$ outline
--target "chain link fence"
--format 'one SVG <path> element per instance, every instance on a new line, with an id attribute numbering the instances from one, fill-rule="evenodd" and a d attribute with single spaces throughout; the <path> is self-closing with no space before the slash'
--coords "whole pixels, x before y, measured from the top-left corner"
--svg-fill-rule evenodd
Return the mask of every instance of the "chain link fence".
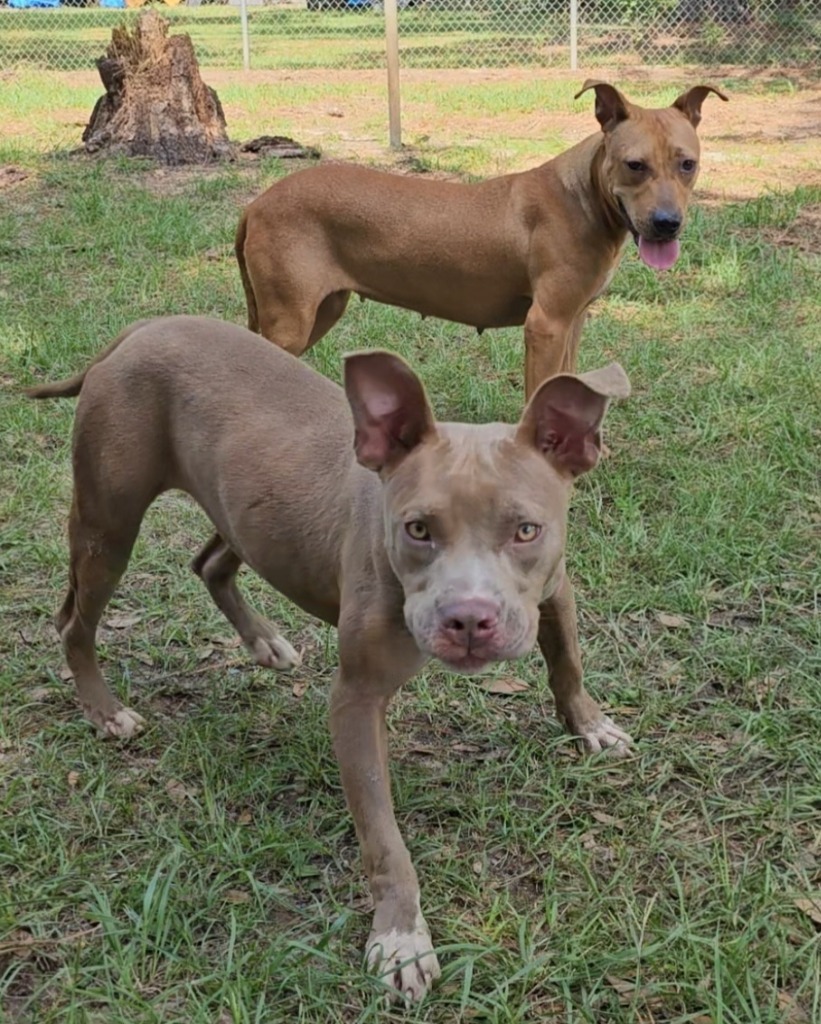
<path id="1" fill-rule="evenodd" d="M 803 66 L 817 69 L 821 63 L 821 0 L 398 0 L 401 66 L 419 68 L 579 67 L 677 65 Z M 256 0 L 247 0 L 251 67 L 255 69 L 372 68 L 385 66 L 384 18 L 380 0 L 287 0 L 263 6 Z M 92 69 L 109 42 L 112 27 L 135 18 L 137 8 L 113 9 L 96 6 L 99 0 L 0 0 L 0 69 L 24 65 L 61 70 Z M 244 66 L 239 0 L 223 3 L 189 0 L 184 5 L 177 2 L 159 7 L 172 23 L 172 31 L 190 33 L 202 67 L 237 68 Z M 22 4 L 60 4 L 47 9 Z"/>

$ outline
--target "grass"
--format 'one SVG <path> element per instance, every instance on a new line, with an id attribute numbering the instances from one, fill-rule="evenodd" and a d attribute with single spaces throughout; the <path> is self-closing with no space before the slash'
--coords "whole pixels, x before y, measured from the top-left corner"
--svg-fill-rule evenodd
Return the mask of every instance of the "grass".
<path id="1" fill-rule="evenodd" d="M 275 163 L 170 176 L 123 162 L 87 163 L 53 154 L 43 129 L 2 143 L 0 164 L 17 161 L 31 177 L 0 195 L 0 702 L 0 1015 L 14 1024 L 220 1024 L 379 1021 L 610 1024 L 792 1024 L 821 1018 L 819 936 L 807 902 L 820 894 L 818 524 L 818 258 L 796 243 L 817 238 L 818 187 L 693 212 L 677 269 L 655 277 L 630 253 L 590 322 L 581 350 L 584 369 L 619 358 L 633 381 L 634 397 L 611 411 L 606 438 L 614 454 L 576 489 L 569 545 L 589 687 L 639 739 L 637 757 L 626 763 L 580 759 L 552 717 L 541 664 L 535 656 L 507 667 L 530 686 L 509 699 L 488 694 L 475 682 L 429 669 L 395 703 L 391 721 L 396 811 L 421 877 L 424 905 L 445 973 L 430 1000 L 405 1014 L 381 1009 L 379 985 L 360 969 L 370 904 L 326 731 L 326 693 L 335 658 L 335 635 L 247 577 L 244 587 L 305 651 L 305 668 L 281 678 L 249 666 L 186 563 L 208 533 L 202 514 L 180 495 L 165 495 L 151 511 L 100 638 L 107 673 L 150 727 L 131 745 L 100 744 L 78 713 L 50 621 L 65 586 L 71 402 L 29 403 L 18 397 L 19 385 L 75 372 L 126 322 L 166 312 L 197 312 L 242 322 L 241 293 L 229 246 L 242 203 L 286 170 Z M 308 358 L 336 378 L 342 350 L 373 345 L 395 348 L 419 367 L 441 417 L 514 419 L 521 409 L 521 332 L 484 333 L 355 302 L 342 322 Z M 0 111 L 13 102 L 14 83 L 0 81 Z"/>

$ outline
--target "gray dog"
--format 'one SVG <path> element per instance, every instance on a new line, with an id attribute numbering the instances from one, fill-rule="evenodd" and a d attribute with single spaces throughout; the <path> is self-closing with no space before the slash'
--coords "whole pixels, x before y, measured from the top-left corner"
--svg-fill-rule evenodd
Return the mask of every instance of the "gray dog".
<path id="1" fill-rule="evenodd" d="M 538 641 L 546 661 L 558 715 L 588 749 L 626 751 L 631 739 L 607 718 L 583 687 L 574 598 L 564 561 L 567 510 L 574 478 L 597 464 L 601 445 L 600 428 L 610 399 L 629 394 L 629 383 L 618 364 L 580 376 L 558 375 L 539 386 L 516 425 L 436 423 L 420 381 L 399 357 L 376 350 L 347 357 L 344 391 L 293 356 L 242 328 L 203 318 L 175 317 L 137 323 L 121 334 L 83 375 L 30 391 L 35 398 L 79 395 L 73 442 L 74 491 L 69 523 L 71 584 L 56 621 L 84 714 L 105 734 L 127 738 L 141 729 L 143 718 L 117 701 L 102 677 L 95 651 L 96 627 L 129 559 L 145 510 L 160 493 L 173 487 L 189 493 L 206 511 L 217 531 L 194 561 L 194 568 L 259 665 L 285 670 L 299 663 L 298 655 L 277 629 L 247 605 L 234 579 L 243 562 L 304 610 L 338 627 L 340 665 L 331 692 L 331 733 L 375 906 L 368 961 L 405 999 L 420 999 L 440 971 L 421 908 L 417 876 L 395 821 L 390 792 L 385 715 L 391 696 L 433 656 L 456 672 L 474 673 L 499 660 L 521 657 Z"/>

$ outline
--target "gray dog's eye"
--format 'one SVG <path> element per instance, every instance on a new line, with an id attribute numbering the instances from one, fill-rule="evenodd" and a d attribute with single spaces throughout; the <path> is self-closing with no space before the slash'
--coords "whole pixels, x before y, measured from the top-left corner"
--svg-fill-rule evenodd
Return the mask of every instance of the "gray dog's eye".
<path id="1" fill-rule="evenodd" d="M 541 526 L 531 523 L 521 523 L 518 528 L 515 535 L 515 541 L 519 543 L 529 543 L 536 539 L 541 533 Z"/>
<path id="2" fill-rule="evenodd" d="M 405 529 L 408 536 L 415 541 L 429 541 L 431 538 L 429 530 L 426 524 L 420 520 L 415 520 L 405 523 Z"/>

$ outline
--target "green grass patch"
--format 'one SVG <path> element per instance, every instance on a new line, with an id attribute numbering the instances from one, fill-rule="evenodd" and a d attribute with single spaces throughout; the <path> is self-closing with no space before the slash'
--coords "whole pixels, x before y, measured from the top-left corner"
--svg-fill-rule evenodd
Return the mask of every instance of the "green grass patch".
<path id="1" fill-rule="evenodd" d="M 614 454 L 577 487 L 568 542 L 589 687 L 639 739 L 637 758 L 625 764 L 579 759 L 555 722 L 539 658 L 509 666 L 530 688 L 511 699 L 487 695 L 475 682 L 430 669 L 397 700 L 391 719 L 397 813 L 422 881 L 423 902 L 444 966 L 444 978 L 423 1008 L 381 1012 L 378 986 L 360 968 L 370 909 L 357 849 L 326 732 L 326 695 L 335 655 L 335 635 L 247 576 L 244 587 L 306 653 L 296 676 L 280 678 L 248 665 L 187 562 L 209 532 L 202 514 L 180 495 L 165 495 L 152 509 L 112 609 L 132 625 L 102 630 L 100 652 L 118 691 L 149 720 L 148 731 L 127 747 L 96 741 L 75 704 L 50 621 L 65 588 L 71 402 L 28 403 L 18 387 L 78 371 L 122 326 L 140 317 L 185 311 L 243 321 L 243 302 L 230 244 L 240 207 L 284 169 L 276 164 L 161 175 L 138 165 L 53 158 L 17 141 L 31 178 L 0 196 L 0 815 L 0 1016 L 40 1024 L 211 1024 L 424 1021 L 750 1024 L 821 1018 L 819 939 L 803 901 L 819 898 L 818 522 L 819 259 L 788 243 L 821 203 L 817 187 L 692 214 L 676 270 L 655 276 L 629 251 L 607 297 L 597 303 L 581 349 L 584 369 L 618 358 L 631 376 L 635 395 L 610 414 L 606 439 Z M 476 333 L 385 307 L 358 302 L 308 359 L 337 379 L 343 350 L 373 346 L 393 347 L 418 367 L 440 416 L 475 421 L 519 416 L 523 344 L 519 330 Z M 525 84 L 518 102 L 538 102 Z"/>

